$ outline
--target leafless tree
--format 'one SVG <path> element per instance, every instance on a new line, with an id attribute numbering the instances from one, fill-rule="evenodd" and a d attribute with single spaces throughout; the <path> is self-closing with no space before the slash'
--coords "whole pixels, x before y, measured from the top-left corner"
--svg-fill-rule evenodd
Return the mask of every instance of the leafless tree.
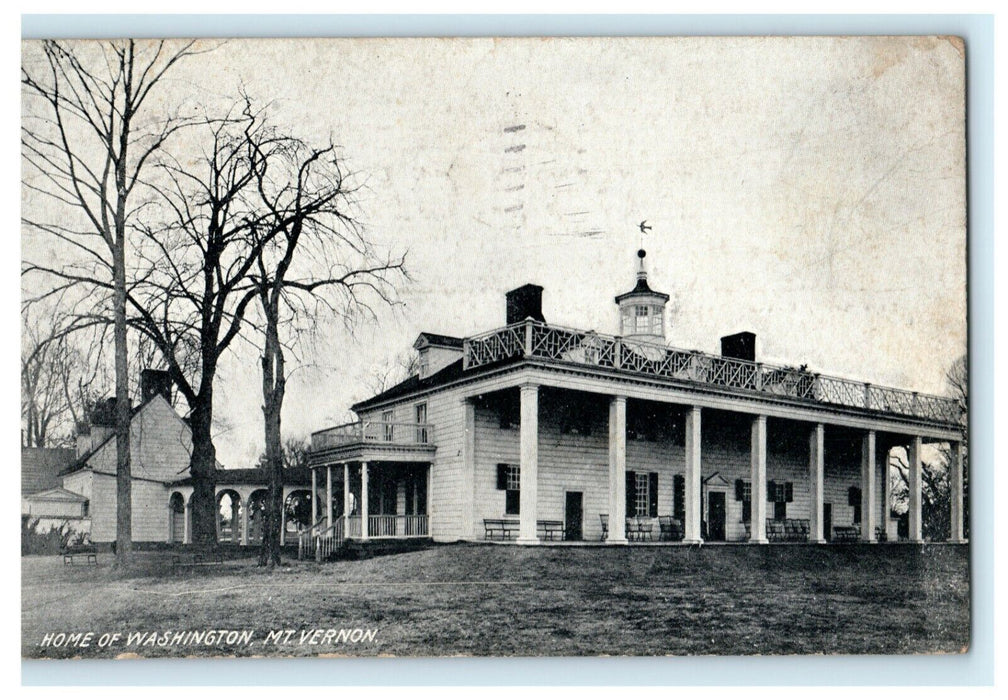
<path id="1" fill-rule="evenodd" d="M 257 173 L 258 202 L 267 216 L 261 223 L 269 242 L 258 249 L 256 285 L 263 324 L 262 381 L 266 467 L 270 473 L 263 544 L 259 560 L 260 566 L 280 564 L 279 525 L 282 505 L 283 447 L 281 436 L 281 415 L 286 385 L 285 346 L 295 342 L 299 333 L 311 332 L 321 316 L 336 317 L 349 324 L 363 316 L 373 315 L 373 303 L 394 304 L 395 281 L 403 275 L 404 258 L 378 257 L 359 223 L 350 214 L 353 194 L 332 144 L 317 149 L 293 137 L 283 137 L 283 148 L 275 149 L 270 157 L 262 153 L 264 165 Z"/>
<path id="2" fill-rule="evenodd" d="M 21 76 L 25 114 L 22 126 L 23 190 L 31 205 L 21 223 L 28 229 L 63 245 L 76 259 L 60 265 L 46 259 L 25 261 L 24 274 L 42 273 L 54 282 L 49 294 L 57 294 L 80 286 L 91 288 L 97 280 L 107 293 L 100 296 L 103 308 L 94 312 L 97 319 L 112 316 L 116 386 L 117 516 L 116 531 L 117 563 L 127 562 L 132 546 L 129 426 L 131 415 L 128 378 L 126 295 L 126 262 L 131 230 L 143 201 L 140 195 L 145 172 L 169 139 L 192 120 L 176 114 L 150 115 L 147 106 L 164 76 L 181 60 L 194 53 L 192 41 L 174 48 L 164 41 L 138 43 L 130 40 L 73 44 L 50 41 L 41 44 L 39 55 L 25 56 Z"/>

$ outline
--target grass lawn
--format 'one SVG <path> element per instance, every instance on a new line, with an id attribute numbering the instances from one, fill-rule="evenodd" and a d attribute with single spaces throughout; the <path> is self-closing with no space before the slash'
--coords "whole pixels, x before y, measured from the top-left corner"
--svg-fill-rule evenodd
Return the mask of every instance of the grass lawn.
<path id="1" fill-rule="evenodd" d="M 360 560 L 325 563 L 297 562 L 272 571 L 257 568 L 250 557 L 192 573 L 171 574 L 169 553 L 138 553 L 137 565 L 127 573 L 111 568 L 109 555 L 100 555 L 101 566 L 63 569 L 60 557 L 22 557 L 22 650 L 25 657 L 208 656 L 408 655 L 413 656 L 480 655 L 854 654 L 959 652 L 970 644 L 968 549 L 962 546 L 708 546 L 700 549 L 681 547 L 521 547 L 457 544 Z M 211 630 L 254 630 L 252 642 L 175 643 L 166 646 L 126 644 L 127 634 Z M 311 643 L 311 629 L 377 629 L 374 640 Z M 41 647 L 44 634 L 94 632 L 88 647 Z M 263 644 L 269 631 L 295 630 L 279 643 Z M 97 645 L 99 635 L 120 633 L 123 637 L 102 649 Z"/>

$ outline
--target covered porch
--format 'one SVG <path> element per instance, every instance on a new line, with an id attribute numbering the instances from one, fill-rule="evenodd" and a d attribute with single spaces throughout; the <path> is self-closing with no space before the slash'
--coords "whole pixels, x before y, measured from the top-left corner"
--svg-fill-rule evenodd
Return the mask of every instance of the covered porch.
<path id="1" fill-rule="evenodd" d="M 313 504 L 310 528 L 302 532 L 299 539 L 299 557 L 312 555 L 323 560 L 347 540 L 365 542 L 371 540 L 417 539 L 429 537 L 431 463 L 434 450 L 432 426 L 418 423 L 373 423 L 357 422 L 333 428 L 313 434 L 310 461 L 312 491 L 321 495 Z"/>

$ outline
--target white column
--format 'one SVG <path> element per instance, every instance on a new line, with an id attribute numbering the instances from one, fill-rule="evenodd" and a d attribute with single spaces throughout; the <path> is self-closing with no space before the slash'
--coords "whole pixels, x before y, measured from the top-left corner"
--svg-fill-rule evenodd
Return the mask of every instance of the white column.
<path id="1" fill-rule="evenodd" d="M 922 515 L 921 511 L 922 499 L 921 489 L 922 485 L 922 470 L 921 453 L 922 441 L 920 437 L 916 436 L 912 440 L 908 450 L 909 476 L 909 541 L 915 543 L 923 542 L 922 533 Z"/>
<path id="2" fill-rule="evenodd" d="M 242 494 L 242 520 L 241 543 L 243 545 L 248 545 L 249 522 L 249 509 L 250 494 Z"/>
<path id="3" fill-rule="evenodd" d="M 286 500 L 289 494 L 283 490 L 281 491 L 282 497 L 280 515 L 280 529 L 279 538 L 280 546 L 283 547 L 286 543 L 285 539 L 286 535 Z"/>
<path id="4" fill-rule="evenodd" d="M 191 514 L 190 499 L 186 498 L 184 505 L 185 510 L 184 531 L 184 539 L 183 537 L 184 544 L 191 544 L 191 524 L 190 526 Z"/>
<path id="5" fill-rule="evenodd" d="M 332 465 L 327 465 L 327 486 L 326 509 L 326 525 L 327 529 L 332 528 L 333 492 L 332 469 Z"/>
<path id="6" fill-rule="evenodd" d="M 343 466 L 343 529 L 344 537 L 349 536 L 350 499 L 350 486 L 349 463 L 345 462 Z"/>
<path id="7" fill-rule="evenodd" d="M 701 524 L 701 514 L 702 510 L 701 493 L 701 408 L 695 406 L 688 409 L 685 418 L 685 436 L 684 513 L 684 543 L 698 543 L 702 541 Z"/>
<path id="8" fill-rule="evenodd" d="M 887 542 L 895 542 L 898 538 L 897 526 L 891 515 L 893 502 L 892 495 L 892 488 L 890 474 L 890 455 L 891 445 L 887 443 L 887 446 L 883 449 L 879 455 L 879 466 L 882 476 L 883 504 L 881 515 Z"/>
<path id="9" fill-rule="evenodd" d="M 950 446 L 950 492 L 951 510 L 950 515 L 951 519 L 950 540 L 954 543 L 966 543 L 964 520 L 964 484 L 963 461 L 963 447 L 961 442 L 952 442 Z"/>
<path id="10" fill-rule="evenodd" d="M 539 544 L 537 531 L 538 471 L 538 385 L 522 385 L 520 391 L 520 519 L 518 544 Z"/>
<path id="11" fill-rule="evenodd" d="M 474 540 L 479 537 L 478 515 L 476 511 L 476 506 L 475 447 L 475 406 L 472 400 L 464 399 L 463 404 L 464 437 L 463 448 L 463 476 L 462 480 L 463 488 L 462 494 L 464 499 L 463 510 L 467 519 L 467 526 L 463 529 L 467 537 Z M 428 504 L 430 499 L 430 493 L 428 489 Z"/>
<path id="12" fill-rule="evenodd" d="M 367 540 L 369 536 L 369 512 L 368 483 L 368 462 L 361 462 L 361 540 Z"/>
<path id="13" fill-rule="evenodd" d="M 870 429 L 862 438 L 861 477 L 861 542 L 873 543 L 877 541 L 875 528 L 877 518 L 875 469 L 876 465 L 876 432 Z"/>
<path id="14" fill-rule="evenodd" d="M 811 430 L 810 441 L 809 476 L 810 486 L 810 542 L 821 544 L 825 542 L 823 510 L 824 490 L 824 425 L 819 423 Z"/>
<path id="15" fill-rule="evenodd" d="M 311 527 L 314 527 L 318 520 L 317 507 L 317 474 L 316 469 L 312 468 L 311 473 Z"/>
<path id="16" fill-rule="evenodd" d="M 767 417 L 762 415 L 754 418 L 752 422 L 751 437 L 751 527 L 750 542 L 763 544 L 767 543 L 766 530 L 767 495 L 766 490 L 766 427 Z"/>
<path id="17" fill-rule="evenodd" d="M 609 514 L 607 542 L 611 544 L 627 544 L 625 530 L 626 502 L 626 397 L 616 396 L 611 399 L 609 409 Z"/>

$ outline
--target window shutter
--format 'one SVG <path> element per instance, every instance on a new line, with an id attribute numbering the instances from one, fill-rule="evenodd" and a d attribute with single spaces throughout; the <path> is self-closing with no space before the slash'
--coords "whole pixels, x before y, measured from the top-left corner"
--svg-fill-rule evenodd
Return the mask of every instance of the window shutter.
<path id="1" fill-rule="evenodd" d="M 649 472 L 649 517 L 658 517 L 658 472 Z"/>
<path id="2" fill-rule="evenodd" d="M 767 483 L 767 500 L 773 502 L 777 502 L 776 485 L 774 480 L 768 480 Z"/>
<path id="3" fill-rule="evenodd" d="M 861 503 L 861 491 L 857 486 L 853 486 L 849 488 L 848 495 L 848 506 L 859 506 Z"/>
<path id="4" fill-rule="evenodd" d="M 735 484 L 735 500 L 740 501 L 744 501 L 744 483 L 742 479 L 736 479 Z"/>
<path id="5" fill-rule="evenodd" d="M 496 488 L 499 490 L 507 490 L 507 463 L 497 463 L 497 484 Z"/>
<path id="6" fill-rule="evenodd" d="M 674 477 L 674 518 L 685 521 L 685 479 L 683 474 L 676 474 Z"/>
<path id="7" fill-rule="evenodd" d="M 626 471 L 626 517 L 631 517 L 636 515 L 636 475 L 634 471 Z"/>
<path id="8" fill-rule="evenodd" d="M 785 482 L 785 502 L 793 502 L 793 482 Z"/>

